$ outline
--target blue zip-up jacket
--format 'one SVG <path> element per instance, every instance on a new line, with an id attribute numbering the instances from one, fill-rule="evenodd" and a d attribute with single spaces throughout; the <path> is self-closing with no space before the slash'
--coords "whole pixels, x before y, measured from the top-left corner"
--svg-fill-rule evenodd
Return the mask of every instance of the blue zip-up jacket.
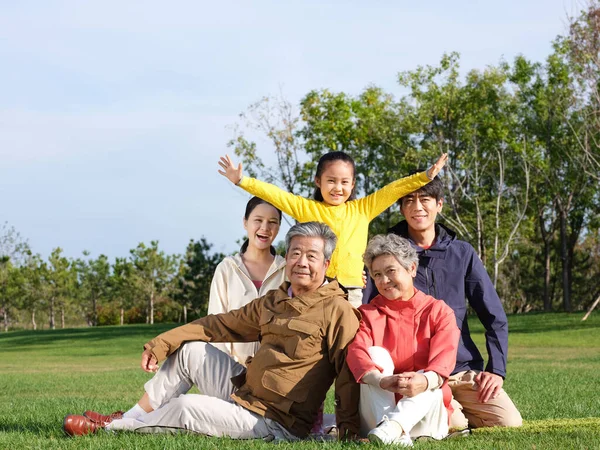
<path id="1" fill-rule="evenodd" d="M 461 331 L 456 366 L 453 373 L 469 370 L 483 370 L 483 358 L 471 337 L 467 320 L 467 302 L 473 309 L 484 326 L 488 356 L 486 371 L 505 377 L 508 346 L 508 327 L 507 318 L 501 302 L 482 262 L 471 245 L 456 238 L 456 233 L 441 224 L 436 223 L 436 240 L 430 248 L 425 250 L 415 245 L 408 235 L 408 226 L 406 221 L 402 221 L 387 231 L 408 239 L 417 251 L 419 258 L 419 265 L 414 283 L 416 288 L 435 298 L 445 301 L 454 311 L 458 327 Z"/>

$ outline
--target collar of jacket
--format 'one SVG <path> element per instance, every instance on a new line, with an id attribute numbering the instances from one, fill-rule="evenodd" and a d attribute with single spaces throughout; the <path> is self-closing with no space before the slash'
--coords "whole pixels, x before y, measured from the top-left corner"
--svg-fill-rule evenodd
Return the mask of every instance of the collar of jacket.
<path id="1" fill-rule="evenodd" d="M 237 253 L 228 257 L 232 264 L 233 264 L 243 273 L 250 279 L 252 279 L 246 267 L 243 262 L 242 257 L 240 253 Z M 275 255 L 275 258 L 266 275 L 265 280 L 280 269 L 285 266 L 286 262 L 284 258 L 279 255 Z"/>
<path id="2" fill-rule="evenodd" d="M 388 233 L 392 233 L 408 239 L 419 255 L 422 252 L 427 251 L 430 256 L 434 256 L 437 252 L 444 252 L 451 244 L 451 243 L 457 239 L 454 231 L 442 224 L 438 223 L 435 224 L 436 238 L 434 244 L 429 249 L 425 250 L 414 243 L 408 233 L 408 223 L 404 220 L 394 226 L 388 229 Z"/>
<path id="3" fill-rule="evenodd" d="M 279 300 L 287 302 L 287 304 L 301 314 L 317 303 L 322 301 L 327 298 L 338 296 L 345 296 L 346 292 L 345 288 L 339 284 L 337 280 L 332 279 L 328 279 L 328 283 L 319 287 L 319 288 L 314 291 L 290 298 L 287 293 L 291 283 L 288 281 L 284 282 L 279 289 L 279 293 L 283 294 Z"/>

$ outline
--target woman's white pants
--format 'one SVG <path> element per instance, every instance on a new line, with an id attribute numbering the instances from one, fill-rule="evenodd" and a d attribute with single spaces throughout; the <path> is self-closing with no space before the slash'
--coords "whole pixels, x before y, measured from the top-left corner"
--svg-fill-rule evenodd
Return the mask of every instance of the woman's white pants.
<path id="1" fill-rule="evenodd" d="M 440 440 L 448 434 L 448 414 L 443 402 L 443 394 L 441 389 L 428 390 L 413 397 L 404 397 L 397 403 L 394 394 L 379 387 L 361 383 L 361 393 L 359 409 L 361 418 L 361 433 L 364 437 L 372 429 L 376 427 L 383 420 L 383 416 L 400 423 L 404 431 L 414 438 L 420 436 L 430 436 Z M 376 364 L 384 369 L 383 376 L 393 375 L 394 369 L 394 364 L 388 351 L 381 347 L 369 347 L 369 355 Z"/>

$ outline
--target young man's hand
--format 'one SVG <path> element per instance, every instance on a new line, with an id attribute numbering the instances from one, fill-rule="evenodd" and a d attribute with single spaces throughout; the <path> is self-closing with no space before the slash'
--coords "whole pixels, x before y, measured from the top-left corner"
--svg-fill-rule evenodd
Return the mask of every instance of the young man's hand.
<path id="1" fill-rule="evenodd" d="M 241 162 L 236 168 L 228 154 L 223 157 L 221 157 L 218 163 L 224 171 L 218 170 L 218 173 L 226 177 L 233 183 L 237 185 L 241 180 L 243 175 L 243 171 Z"/>
<path id="2" fill-rule="evenodd" d="M 498 397 L 502 388 L 503 384 L 503 378 L 496 374 L 482 371 L 475 377 L 475 381 L 478 385 L 478 400 L 483 403 L 485 403 L 491 399 L 494 399 Z"/>

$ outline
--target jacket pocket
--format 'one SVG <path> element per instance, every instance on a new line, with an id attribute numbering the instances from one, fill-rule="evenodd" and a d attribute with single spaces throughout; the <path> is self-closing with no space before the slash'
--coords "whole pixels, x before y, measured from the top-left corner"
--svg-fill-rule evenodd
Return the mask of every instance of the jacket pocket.
<path id="1" fill-rule="evenodd" d="M 262 378 L 262 382 L 263 388 L 276 394 L 281 397 L 280 401 L 276 402 L 278 405 L 284 412 L 288 413 L 293 403 L 302 403 L 308 398 L 309 389 L 306 383 L 300 383 L 300 380 L 293 380 L 273 371 L 265 371 Z"/>
<path id="2" fill-rule="evenodd" d="M 298 319 L 291 319 L 288 323 L 288 328 L 293 331 L 291 339 L 292 340 L 294 349 L 292 353 L 294 358 L 299 359 L 307 358 L 315 354 L 320 352 L 323 340 L 320 335 L 320 327 L 319 325 Z"/>

